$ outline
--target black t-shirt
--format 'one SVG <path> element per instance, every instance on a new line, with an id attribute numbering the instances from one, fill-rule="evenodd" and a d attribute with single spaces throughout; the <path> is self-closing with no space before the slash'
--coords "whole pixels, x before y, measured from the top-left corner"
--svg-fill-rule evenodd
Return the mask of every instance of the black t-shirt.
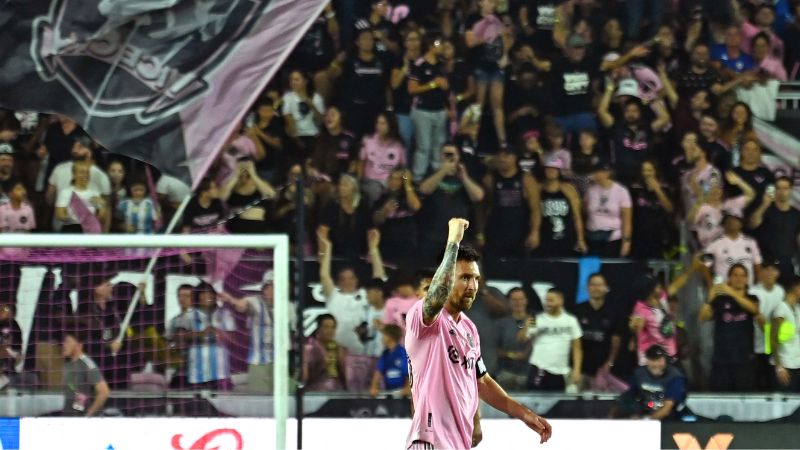
<path id="1" fill-rule="evenodd" d="M 584 357 L 582 368 L 582 373 L 593 377 L 599 368 L 607 361 L 611 350 L 611 339 L 613 335 L 622 336 L 624 332 L 623 328 L 625 323 L 617 312 L 606 301 L 600 309 L 596 310 L 588 301 L 577 305 L 574 309 L 575 315 L 581 326 L 583 334 L 581 339 Z"/>
<path id="2" fill-rule="evenodd" d="M 348 173 L 351 162 L 356 161 L 358 157 L 359 148 L 358 141 L 354 135 L 348 131 L 344 131 L 334 136 L 326 130 L 320 134 L 315 145 L 315 149 L 311 158 L 313 167 L 324 174 L 330 177 L 332 181 L 336 181 L 341 174 Z"/>
<path id="3" fill-rule="evenodd" d="M 498 34 L 494 39 L 476 46 L 469 51 L 469 57 L 471 65 L 476 68 L 486 70 L 495 70 L 499 69 L 499 62 L 503 55 L 504 46 L 501 34 Z M 477 23 L 483 20 L 491 20 L 488 15 L 486 19 L 478 14 L 473 14 L 466 20 L 465 27 L 466 30 L 472 30 Z"/>
<path id="4" fill-rule="evenodd" d="M 553 87 L 552 91 L 554 95 L 554 112 L 558 115 L 568 115 L 582 113 L 588 113 L 593 111 L 592 102 L 592 82 L 599 78 L 599 65 L 592 59 L 587 56 L 579 62 L 575 62 L 563 57 L 554 62 L 551 72 Z"/>
<path id="5" fill-rule="evenodd" d="M 794 257 L 797 253 L 797 238 L 800 233 L 800 211 L 792 206 L 788 211 L 781 211 L 773 204 L 764 213 L 762 224 L 757 230 L 756 234 L 759 247 L 765 260 L 772 259 L 781 259 L 786 260 Z"/>
<path id="6" fill-rule="evenodd" d="M 272 146 L 266 141 L 259 137 L 261 144 L 265 147 L 266 153 L 265 157 L 260 161 L 256 162 L 256 168 L 263 170 L 274 170 L 282 168 L 285 161 L 285 155 L 283 150 Z M 282 118 L 276 115 L 266 127 L 260 127 L 261 131 L 268 136 L 278 138 L 282 140 L 285 138 L 285 126 Z"/>
<path id="7" fill-rule="evenodd" d="M 398 114 L 409 115 L 413 101 L 413 96 L 410 95 L 408 91 L 408 79 L 415 61 L 407 59 L 401 56 L 394 61 L 393 70 L 400 70 L 405 66 L 407 66 L 408 71 L 398 88 L 392 90 L 393 99 L 394 112 Z"/>
<path id="8" fill-rule="evenodd" d="M 640 165 L 646 159 L 651 159 L 654 153 L 652 138 L 652 131 L 645 125 L 641 125 L 634 129 L 631 128 L 626 124 L 618 120 L 611 129 L 611 134 L 614 166 L 617 172 L 618 179 L 628 184 L 637 176 L 640 171 Z"/>
<path id="9" fill-rule="evenodd" d="M 208 208 L 202 207 L 199 202 L 196 196 L 189 201 L 186 207 L 183 218 L 183 227 L 189 227 L 194 230 L 207 228 L 214 225 L 224 218 L 225 211 L 222 202 L 218 199 L 212 200 Z"/>
<path id="10" fill-rule="evenodd" d="M 439 184 L 432 194 L 424 198 L 421 213 L 422 220 L 421 236 L 430 241 L 436 242 L 440 241 L 444 244 L 444 237 L 440 230 L 446 229 L 448 221 L 454 217 L 469 217 L 471 203 L 462 182 L 456 176 L 446 176 Z"/>
<path id="11" fill-rule="evenodd" d="M 531 45 L 537 54 L 547 55 L 553 53 L 556 49 L 553 39 L 553 29 L 555 28 L 557 17 L 557 9 L 559 5 L 564 0 L 528 0 L 526 4 L 528 11 L 528 16 L 529 24 L 534 28 L 534 33 L 528 40 Z"/>
<path id="12" fill-rule="evenodd" d="M 753 170 L 746 170 L 740 167 L 732 169 L 740 178 L 751 186 L 755 192 L 755 197 L 745 209 L 744 213 L 746 218 L 750 216 L 761 203 L 766 189 L 770 185 L 774 185 L 775 181 L 775 177 L 773 173 L 765 167 L 761 166 Z M 742 194 L 741 190 L 736 186 L 726 185 L 726 196 L 730 197 L 734 197 Z"/>
<path id="13" fill-rule="evenodd" d="M 713 363 L 745 363 L 751 361 L 754 353 L 753 337 L 754 333 L 753 315 L 746 311 L 737 303 L 735 299 L 727 295 L 716 296 L 712 301 L 713 316 L 715 325 L 714 330 L 714 344 Z M 747 294 L 747 298 L 758 305 L 758 298 L 753 295 Z"/>
<path id="14" fill-rule="evenodd" d="M 722 78 L 716 70 L 709 68 L 706 72 L 699 74 L 692 71 L 690 67 L 685 67 L 684 69 L 673 75 L 673 77 L 676 81 L 676 89 L 681 98 L 690 98 L 696 92 L 700 90 L 707 90 L 710 94 L 711 86 L 715 84 L 722 83 Z"/>
<path id="15" fill-rule="evenodd" d="M 417 238 L 417 229 L 416 212 L 410 208 L 404 189 L 402 189 L 398 192 L 387 192 L 380 197 L 375 204 L 375 210 L 382 208 L 390 201 L 396 201 L 400 206 L 390 214 L 386 216 L 384 223 L 380 226 L 381 236 L 380 246 L 382 254 L 387 261 L 391 261 L 399 256 L 403 256 L 408 255 L 409 248 L 413 252 Z"/>
<path id="16" fill-rule="evenodd" d="M 438 87 L 416 95 L 416 101 L 415 108 L 428 111 L 440 111 L 446 108 L 447 104 L 448 91 Z M 424 85 L 434 81 L 435 78 L 444 76 L 444 71 L 441 63 L 431 64 L 426 59 L 422 59 L 412 66 L 408 78 L 417 81 L 420 85 Z"/>
<path id="17" fill-rule="evenodd" d="M 358 31 L 362 29 L 369 28 L 374 31 L 378 31 L 388 38 L 391 41 L 398 41 L 398 35 L 395 24 L 385 18 L 381 18 L 378 23 L 374 23 L 370 22 L 369 17 L 364 17 L 356 20 L 354 24 L 354 36 L 358 36 Z M 384 45 L 383 41 L 376 38 L 375 41 L 375 49 L 378 53 L 386 54 L 391 50 Z"/>
<path id="18" fill-rule="evenodd" d="M 702 139 L 699 144 L 707 153 L 709 162 L 723 173 L 730 169 L 732 164 L 731 158 L 731 154 L 723 145 L 716 141 L 709 141 Z"/>
<path id="19" fill-rule="evenodd" d="M 391 66 L 377 53 L 370 61 L 365 61 L 356 56 L 350 58 L 345 62 L 343 70 L 343 88 L 342 97 L 356 104 L 369 104 L 375 106 L 381 106 L 385 104 L 386 92 Z"/>
<path id="20" fill-rule="evenodd" d="M 334 43 L 328 31 L 327 19 L 322 14 L 314 22 L 298 44 L 289 63 L 303 68 L 303 70 L 314 72 L 328 66 L 334 57 Z"/>
<path id="21" fill-rule="evenodd" d="M 460 58 L 457 58 L 454 63 L 452 72 L 447 75 L 449 84 L 450 91 L 455 95 L 459 95 L 467 90 L 469 77 L 471 76 L 471 72 L 469 69 L 465 60 Z"/>
<path id="22" fill-rule="evenodd" d="M 672 237 L 674 229 L 669 214 L 663 207 L 656 194 L 648 189 L 643 181 L 637 180 L 632 183 L 629 188 L 633 205 L 633 223 L 637 224 L 633 227 L 632 244 L 634 255 L 638 257 L 653 258 L 660 258 L 666 246 Z M 661 182 L 661 189 L 668 198 L 674 198 L 671 186 Z"/>
<path id="23" fill-rule="evenodd" d="M 330 202 L 321 213 L 320 224 L 330 227 L 329 236 L 332 243 L 334 256 L 349 259 L 356 259 L 366 253 L 366 233 L 372 222 L 366 202 L 363 198 L 352 214 L 347 214 L 340 206 L 338 202 Z"/>

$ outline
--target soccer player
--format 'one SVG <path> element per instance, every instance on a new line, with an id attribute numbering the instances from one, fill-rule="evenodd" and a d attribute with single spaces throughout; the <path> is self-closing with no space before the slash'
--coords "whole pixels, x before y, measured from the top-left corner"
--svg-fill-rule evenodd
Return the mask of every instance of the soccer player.
<path id="1" fill-rule="evenodd" d="M 468 449 L 472 447 L 472 434 L 479 398 L 498 410 L 521 420 L 540 435 L 542 444 L 550 438 L 553 430 L 546 420 L 511 398 L 488 374 L 481 359 L 480 342 L 476 327 L 464 313 L 470 308 L 478 291 L 479 269 L 477 264 L 479 256 L 475 250 L 466 246 L 460 248 L 460 243 L 469 224 L 467 220 L 454 218 L 449 221 L 448 241 L 443 259 L 435 274 L 424 300 L 413 305 L 407 315 L 406 345 L 409 357 L 413 401 L 415 406 L 412 426 L 405 447 L 410 450 L 447 449 Z"/>

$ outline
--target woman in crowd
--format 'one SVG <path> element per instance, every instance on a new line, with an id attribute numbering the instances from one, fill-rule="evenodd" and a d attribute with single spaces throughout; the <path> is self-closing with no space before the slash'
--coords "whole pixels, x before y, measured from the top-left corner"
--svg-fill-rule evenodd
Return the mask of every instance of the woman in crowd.
<path id="1" fill-rule="evenodd" d="M 310 391 L 343 391 L 345 387 L 345 360 L 348 352 L 336 342 L 335 337 L 337 322 L 332 314 L 322 314 L 317 317 L 317 329 L 313 337 L 308 338 L 304 348 L 303 380 L 306 384 L 306 389 Z"/>
<path id="2" fill-rule="evenodd" d="M 235 233 L 251 234 L 266 233 L 269 228 L 267 213 L 267 201 L 275 198 L 276 192 L 270 184 L 259 176 L 255 169 L 255 165 L 252 159 L 247 158 L 239 161 L 237 165 L 237 171 L 220 191 L 220 199 L 227 204 L 229 211 L 236 216 L 227 222 L 228 231 Z"/>
<path id="3" fill-rule="evenodd" d="M 757 65 L 766 77 L 775 78 L 782 82 L 787 80 L 787 73 L 782 61 L 774 56 L 770 52 L 770 41 L 769 37 L 766 33 L 760 32 L 753 37 L 752 44 L 753 57 Z"/>
<path id="4" fill-rule="evenodd" d="M 289 91 L 283 95 L 282 114 L 285 121 L 286 134 L 294 139 L 301 155 L 309 155 L 313 147 L 313 140 L 319 133 L 318 125 L 322 120 L 325 107 L 321 96 L 313 91 L 305 74 L 297 69 L 289 73 Z"/>
<path id="5" fill-rule="evenodd" d="M 663 259 L 665 252 L 674 241 L 675 233 L 671 218 L 675 210 L 672 200 L 673 191 L 660 175 L 656 164 L 650 160 L 646 160 L 641 163 L 639 178 L 631 184 L 630 189 L 633 205 L 633 218 L 632 255 L 637 258 L 650 259 Z"/>
<path id="6" fill-rule="evenodd" d="M 562 174 L 564 165 L 563 160 L 556 158 L 547 160 L 544 164 L 544 180 L 542 184 L 540 196 L 542 219 L 540 230 L 540 244 L 536 254 L 547 257 L 562 257 L 573 256 L 576 251 L 584 254 L 587 250 L 587 245 L 585 240 L 580 197 L 574 186 L 568 182 L 564 182 Z"/>
<path id="7" fill-rule="evenodd" d="M 610 165 L 606 162 L 601 162 L 595 168 L 593 172 L 594 183 L 589 187 L 584 197 L 584 206 L 587 212 L 586 238 L 589 249 L 589 254 L 604 257 L 626 257 L 630 255 L 633 223 L 632 218 L 632 204 L 629 190 L 613 179 Z"/>
<path id="8" fill-rule="evenodd" d="M 366 253 L 366 234 L 371 222 L 367 205 L 362 196 L 356 178 L 350 175 L 342 175 L 339 180 L 337 191 L 337 201 L 329 203 L 324 209 L 321 214 L 318 232 L 327 239 L 333 242 L 335 256 L 347 259 L 355 259 Z"/>
<path id="9" fill-rule="evenodd" d="M 732 156 L 732 167 L 739 166 L 741 147 L 746 140 L 756 138 L 752 122 L 752 114 L 749 106 L 743 102 L 736 102 L 730 110 L 721 131 L 720 138 L 722 142 L 728 149 Z"/>
<path id="10" fill-rule="evenodd" d="M 324 128 L 317 139 L 314 150 L 309 161 L 308 174 L 312 182 L 312 188 L 319 197 L 320 205 L 325 205 L 335 197 L 335 184 L 343 173 L 356 173 L 358 160 L 358 142 L 354 134 L 345 128 L 341 111 L 338 106 L 332 105 L 327 109 L 324 119 Z"/>
<path id="11" fill-rule="evenodd" d="M 414 127 L 410 115 L 413 99 L 407 90 L 408 78 L 411 68 L 422 55 L 422 37 L 420 31 L 416 29 L 409 29 L 405 34 L 403 40 L 403 52 L 398 63 L 392 70 L 390 83 L 393 95 L 393 105 L 397 120 L 399 133 L 407 151 L 405 160 L 410 161 L 412 157 Z"/>
<path id="12" fill-rule="evenodd" d="M 75 162 L 72 167 L 73 180 L 71 186 L 59 192 L 55 205 L 55 216 L 62 224 L 61 232 L 67 233 L 100 232 L 101 224 L 105 224 L 108 212 L 106 204 L 100 193 L 89 186 L 90 165 L 84 163 Z M 77 197 L 77 201 L 73 201 L 73 196 Z"/>
<path id="13" fill-rule="evenodd" d="M 284 139 L 285 135 L 283 118 L 276 111 L 273 99 L 268 98 L 260 101 L 255 108 L 255 119 L 252 125 L 247 129 L 247 135 L 254 141 L 256 148 L 256 153 L 254 157 L 258 174 L 267 181 L 274 183 L 278 178 L 285 163 L 285 152 Z M 278 93 L 273 90 L 274 96 Z"/>
<path id="14" fill-rule="evenodd" d="M 391 172 L 387 184 L 387 190 L 376 203 L 376 207 L 372 217 L 374 225 L 380 229 L 381 234 L 380 251 L 386 261 L 399 264 L 413 259 L 416 251 L 417 235 L 417 224 L 416 215 L 422 205 L 413 185 L 413 176 L 409 170 L 397 167 Z"/>
<path id="15" fill-rule="evenodd" d="M 385 191 L 388 178 L 392 170 L 407 163 L 405 150 L 397 128 L 397 122 L 392 113 L 384 112 L 378 115 L 375 122 L 375 133 L 364 137 L 360 153 L 357 173 L 362 185 L 363 190 L 370 204 L 374 203 Z"/>

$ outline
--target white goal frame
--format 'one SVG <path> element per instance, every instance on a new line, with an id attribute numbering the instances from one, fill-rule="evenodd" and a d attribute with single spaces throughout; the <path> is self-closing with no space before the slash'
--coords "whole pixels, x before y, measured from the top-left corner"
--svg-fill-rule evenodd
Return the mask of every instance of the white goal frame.
<path id="1" fill-rule="evenodd" d="M 148 235 L 124 234 L 0 234 L 0 247 L 35 248 L 188 248 L 196 249 L 240 248 L 272 248 L 274 252 L 274 265 L 273 269 L 275 298 L 274 307 L 274 364 L 273 391 L 275 430 L 275 449 L 286 449 L 286 425 L 288 417 L 288 409 L 289 331 L 289 237 L 284 234 L 246 234 L 234 235 L 212 234 L 164 234 Z"/>

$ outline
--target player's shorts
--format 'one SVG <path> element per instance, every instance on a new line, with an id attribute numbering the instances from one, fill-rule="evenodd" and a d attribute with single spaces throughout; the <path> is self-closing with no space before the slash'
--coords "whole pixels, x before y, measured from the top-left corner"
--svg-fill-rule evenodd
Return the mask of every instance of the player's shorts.
<path id="1" fill-rule="evenodd" d="M 434 448 L 433 444 L 424 441 L 418 440 L 414 441 L 410 445 L 407 450 L 434 450 Z"/>

